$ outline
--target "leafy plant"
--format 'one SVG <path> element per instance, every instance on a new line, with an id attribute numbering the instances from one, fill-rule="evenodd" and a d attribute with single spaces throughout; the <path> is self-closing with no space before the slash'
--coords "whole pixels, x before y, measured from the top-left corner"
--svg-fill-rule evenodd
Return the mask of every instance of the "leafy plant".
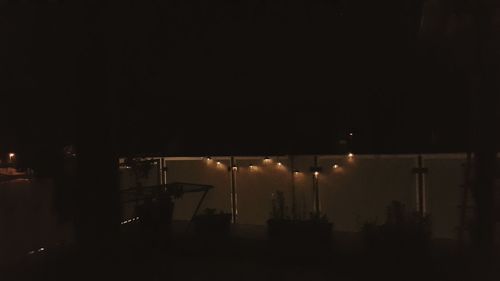
<path id="1" fill-rule="evenodd" d="M 279 190 L 272 194 L 272 211 L 271 218 L 276 219 L 285 219 L 286 215 L 286 211 L 284 194 L 283 192 Z"/>
<path id="2" fill-rule="evenodd" d="M 361 230 L 366 246 L 371 249 L 379 248 L 387 252 L 397 253 L 414 252 L 423 252 L 429 244 L 431 237 L 431 221 L 429 215 L 425 215 L 415 212 L 409 212 L 405 210 L 405 206 L 401 202 L 393 201 L 387 208 L 387 215 L 386 222 L 379 226 L 376 221 L 368 221 L 364 223 Z"/>
<path id="3" fill-rule="evenodd" d="M 328 218 L 327 218 L 326 214 L 311 212 L 310 211 L 308 219 L 305 217 L 299 217 L 291 218 L 288 214 L 288 209 L 285 204 L 285 200 L 284 193 L 278 190 L 272 194 L 272 204 L 271 219 L 278 220 L 302 221 L 319 222 L 328 222 Z"/>
<path id="4" fill-rule="evenodd" d="M 328 222 L 328 218 L 327 218 L 326 214 L 323 214 L 314 212 L 310 212 L 310 219 L 311 221 L 324 222 Z"/>
<path id="5" fill-rule="evenodd" d="M 216 209 L 212 208 L 206 208 L 203 213 L 205 214 L 203 215 L 215 215 L 216 213 Z"/>
<path id="6" fill-rule="evenodd" d="M 129 167 L 130 167 L 135 176 L 136 184 L 137 186 L 141 186 L 141 182 L 140 181 L 147 178 L 151 170 L 152 166 L 152 162 L 147 160 L 144 160 L 140 158 L 128 157 L 129 158 L 125 158 L 124 164 Z"/>

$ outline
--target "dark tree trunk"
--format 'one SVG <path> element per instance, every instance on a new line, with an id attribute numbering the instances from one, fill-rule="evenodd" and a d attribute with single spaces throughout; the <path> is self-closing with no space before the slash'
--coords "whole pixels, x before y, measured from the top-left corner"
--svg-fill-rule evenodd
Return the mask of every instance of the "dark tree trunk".
<path id="1" fill-rule="evenodd" d="M 82 86 L 78 88 L 76 145 L 77 155 L 77 175 L 75 228 L 78 244 L 86 249 L 91 248 L 105 249 L 112 245 L 118 235 L 120 223 L 120 211 L 118 173 L 118 158 L 115 139 L 116 131 L 116 114 L 115 87 L 113 87 L 113 69 L 109 67 L 112 59 L 110 50 L 109 31 L 109 23 L 112 19 L 107 6 L 107 1 L 89 1 L 76 8 L 76 12 L 81 13 L 83 22 L 77 31 L 85 43 L 78 60 L 79 66 L 77 81 Z"/>
<path id="2" fill-rule="evenodd" d="M 473 7 L 475 30 L 477 35 L 475 53 L 478 63 L 478 83 L 476 99 L 476 112 L 474 120 L 475 168 L 475 181 L 473 189 L 473 193 L 476 205 L 476 222 L 473 232 L 477 248 L 486 265 L 491 261 L 494 249 L 495 227 L 495 207 L 494 192 L 497 146 L 499 138 L 497 124 L 498 120 L 499 84 L 500 74 L 499 69 L 500 55 L 498 51 L 500 47 L 500 27 L 495 23 L 500 15 L 498 1 L 483 0 L 471 2 Z"/>

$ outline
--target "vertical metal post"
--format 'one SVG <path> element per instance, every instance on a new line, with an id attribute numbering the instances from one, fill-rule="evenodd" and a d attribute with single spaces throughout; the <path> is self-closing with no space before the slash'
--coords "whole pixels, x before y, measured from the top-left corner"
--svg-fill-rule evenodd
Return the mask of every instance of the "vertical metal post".
<path id="1" fill-rule="evenodd" d="M 296 204 L 296 194 L 295 179 L 294 170 L 295 172 L 294 161 L 294 156 L 292 155 L 290 155 L 290 160 L 291 180 L 292 204 L 291 208 L 292 216 L 293 219 L 297 219 Z"/>
<path id="2" fill-rule="evenodd" d="M 162 173 L 163 175 L 162 169 L 163 167 L 162 163 L 161 158 L 160 158 L 153 160 L 157 163 L 158 173 L 158 178 L 157 183 L 158 185 L 162 185 Z"/>
<path id="3" fill-rule="evenodd" d="M 319 216 L 320 214 L 320 200 L 318 180 L 318 176 L 316 172 L 317 171 L 313 172 L 313 183 L 314 203 L 314 210 L 316 215 Z M 316 154 L 314 157 L 314 167 L 317 168 L 318 166 L 318 158 Z"/>
<path id="4" fill-rule="evenodd" d="M 235 161 L 233 156 L 231 156 L 230 161 L 230 169 L 231 189 L 231 204 L 232 224 L 237 223 L 237 203 L 236 184 L 236 170 L 234 169 L 235 165 Z"/>
<path id="5" fill-rule="evenodd" d="M 160 158 L 163 160 L 161 160 L 163 164 L 162 167 L 162 174 L 163 184 L 166 184 L 167 182 L 167 160 L 164 158 Z"/>
<path id="6" fill-rule="evenodd" d="M 424 172 L 423 164 L 422 155 L 418 154 L 417 165 L 417 184 L 418 190 L 417 188 L 418 205 L 417 209 L 420 214 L 423 215 L 425 214 L 425 201 L 424 194 L 425 196 L 424 185 L 424 176 L 425 170 Z"/>
<path id="7" fill-rule="evenodd" d="M 460 207 L 460 224 L 458 230 L 458 241 L 461 248 L 464 244 L 464 234 L 466 223 L 466 218 L 468 205 L 469 191 L 471 187 L 471 168 L 472 158 L 471 153 L 469 150 L 467 153 L 465 165 L 464 170 L 464 179 L 462 199 L 462 203 Z"/>

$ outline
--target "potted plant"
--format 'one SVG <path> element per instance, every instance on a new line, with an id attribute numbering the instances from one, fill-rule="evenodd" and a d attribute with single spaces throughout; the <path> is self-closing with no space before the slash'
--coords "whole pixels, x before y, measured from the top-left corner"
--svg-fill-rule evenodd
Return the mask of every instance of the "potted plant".
<path id="1" fill-rule="evenodd" d="M 387 218 L 385 223 L 381 225 L 371 222 L 365 223 L 362 230 L 366 249 L 371 252 L 379 252 L 380 254 L 389 255 L 394 257 L 409 256 L 416 257 L 424 255 L 428 252 L 431 240 L 431 225 L 430 216 L 414 212 L 407 212 L 404 205 L 400 202 L 394 200 L 387 208 Z"/>
<path id="2" fill-rule="evenodd" d="M 289 248 L 292 244 L 295 250 L 301 252 L 305 250 L 317 252 L 328 249 L 331 245 L 332 238 L 333 224 L 328 221 L 326 215 L 311 213 L 309 219 L 297 218 L 291 218 L 286 213 L 285 202 L 283 192 L 278 191 L 273 194 L 272 205 L 272 211 L 271 218 L 267 221 L 268 235 L 272 245 L 282 248 Z"/>
<path id="3" fill-rule="evenodd" d="M 193 219 L 194 232 L 198 236 L 214 238 L 224 238 L 229 236 L 231 227 L 231 219 L 232 217 L 230 213 L 226 213 L 222 211 L 218 212 L 217 213 L 216 209 L 206 208 L 202 214 L 196 215 Z"/>
<path id="4" fill-rule="evenodd" d="M 124 164 L 132 170 L 135 180 L 135 196 L 136 200 L 135 211 L 140 220 L 141 229 L 150 231 L 167 230 L 170 228 L 172 220 L 174 205 L 171 195 L 160 190 L 154 190 L 156 191 L 147 193 L 142 184 L 142 180 L 148 177 L 153 166 L 153 162 L 149 160 L 144 160 L 140 158 L 126 158 Z"/>

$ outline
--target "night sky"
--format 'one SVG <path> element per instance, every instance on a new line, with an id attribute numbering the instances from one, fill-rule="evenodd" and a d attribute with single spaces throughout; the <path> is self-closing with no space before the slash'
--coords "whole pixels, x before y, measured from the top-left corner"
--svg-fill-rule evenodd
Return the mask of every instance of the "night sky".
<path id="1" fill-rule="evenodd" d="M 363 1 L 121 1 L 112 5 L 97 1 L 77 4 L 66 1 L 51 1 L 43 4 L 27 1 L 22 4 L 3 3 L 1 11 L 3 42 L 0 47 L 1 61 L 2 129 L 0 133 L 0 150 L 43 151 L 75 142 L 78 137 L 100 122 L 109 123 L 121 153 L 164 153 L 170 155 L 182 155 L 324 153 L 343 153 L 348 150 L 364 153 L 458 152 L 467 149 L 470 106 L 462 71 L 458 66 L 437 26 L 419 34 L 421 8 L 412 0 Z M 347 147 L 338 144 L 350 131 L 355 134 Z M 103 137 L 96 132 L 95 138 Z"/>

